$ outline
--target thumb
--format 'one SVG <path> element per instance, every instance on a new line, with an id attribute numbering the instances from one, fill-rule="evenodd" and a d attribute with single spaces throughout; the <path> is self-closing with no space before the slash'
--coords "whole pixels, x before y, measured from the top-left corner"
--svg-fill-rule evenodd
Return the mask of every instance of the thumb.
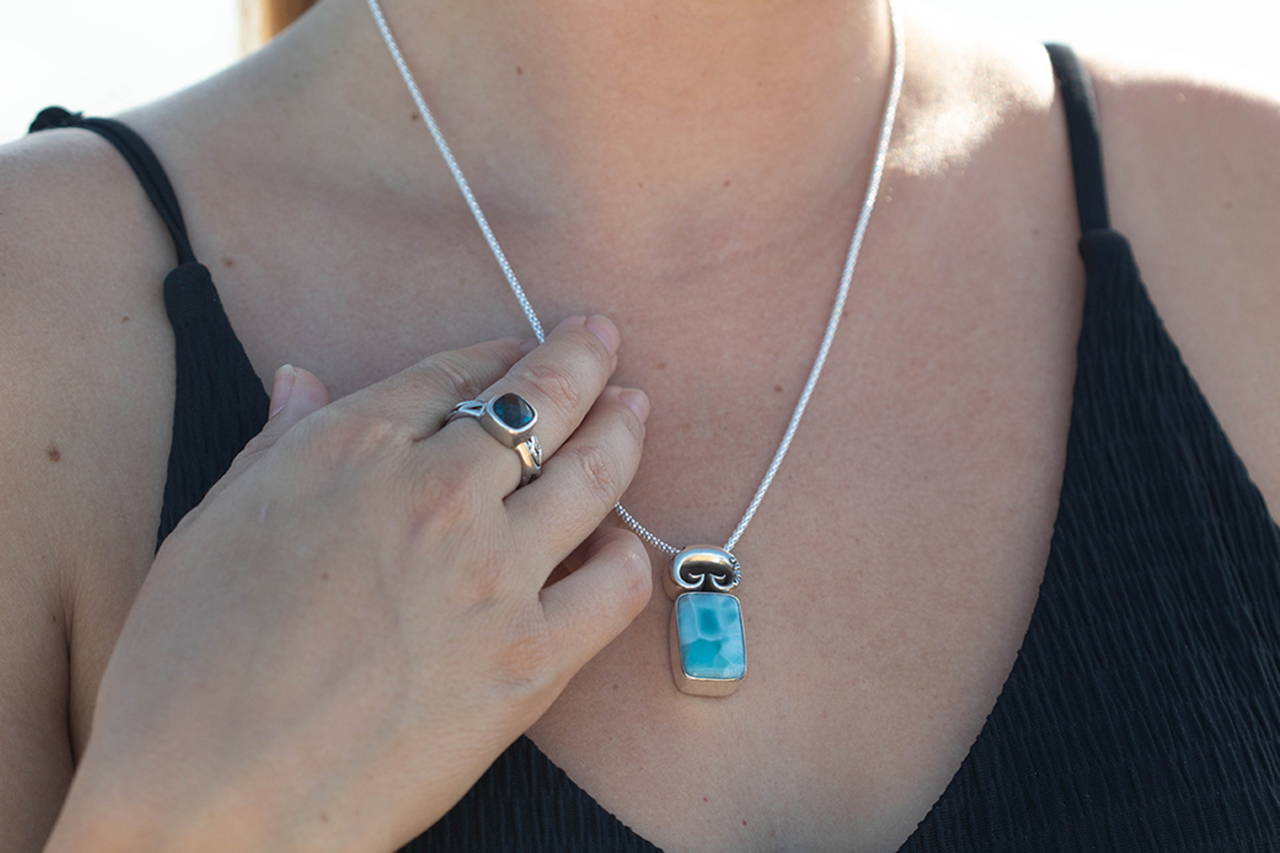
<path id="1" fill-rule="evenodd" d="M 259 433 L 251 438 L 236 455 L 222 477 L 208 490 L 201 503 L 211 501 L 229 483 L 234 480 L 272 447 L 289 428 L 308 414 L 322 408 L 330 402 L 330 394 L 327 388 L 315 375 L 304 369 L 287 364 L 278 368 L 273 379 L 268 410 L 268 419 Z"/>
<path id="2" fill-rule="evenodd" d="M 273 381 L 269 407 L 269 419 L 262 432 L 278 436 L 307 414 L 325 406 L 330 402 L 330 394 L 324 384 L 311 372 L 285 363 L 277 369 Z"/>

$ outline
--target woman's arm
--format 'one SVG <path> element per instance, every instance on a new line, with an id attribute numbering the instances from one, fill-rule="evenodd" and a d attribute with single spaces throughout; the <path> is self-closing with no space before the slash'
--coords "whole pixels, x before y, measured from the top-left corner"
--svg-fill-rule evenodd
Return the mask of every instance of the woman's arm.
<path id="1" fill-rule="evenodd" d="M 172 253 L 163 230 L 120 155 L 90 133 L 47 131 L 0 147 L 0 850 L 40 850 L 58 813 L 87 733 L 99 678 L 131 602 L 151 560 L 165 472 L 174 378 L 172 343 L 163 309 L 161 283 Z"/>
<path id="2" fill-rule="evenodd" d="M 15 464 L 13 450 L 29 436 L 14 428 L 14 406 L 0 406 L 0 428 L 3 432 L 3 454 L 0 458 L 0 482 L 4 482 L 4 498 L 0 503 L 0 524 L 4 544 L 0 551 L 0 598 L 3 602 L 3 614 L 0 618 L 0 848 L 13 851 L 39 850 L 52 825 L 72 774 L 71 750 L 67 730 L 67 655 L 65 614 L 58 590 L 55 545 L 46 534 L 47 525 L 33 520 L 21 496 L 33 488 L 30 465 Z"/>
<path id="3" fill-rule="evenodd" d="M 59 428 L 55 426 L 60 365 L 46 356 L 47 343 L 37 340 L 51 318 L 39 315 L 38 289 L 45 283 L 32 271 L 32 239 L 21 196 L 36 190 L 22 171 L 28 164 L 11 154 L 0 160 L 0 344 L 0 542 L 0 790 L 0 848 L 17 851 L 40 849 L 55 819 L 74 769 L 68 727 L 68 614 L 65 604 L 65 574 L 73 549 L 66 532 L 73 519 L 62 507 L 68 483 Z"/>

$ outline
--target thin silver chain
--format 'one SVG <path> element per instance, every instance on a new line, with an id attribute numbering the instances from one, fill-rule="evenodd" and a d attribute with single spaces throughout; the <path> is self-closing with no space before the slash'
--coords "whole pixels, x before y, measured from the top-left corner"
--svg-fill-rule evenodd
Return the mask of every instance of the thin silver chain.
<path id="1" fill-rule="evenodd" d="M 905 56 L 902 34 L 892 0 L 887 1 L 893 39 L 893 71 L 870 177 L 840 283 L 821 343 L 805 384 L 777 449 L 743 516 L 725 544 L 724 549 L 731 552 L 755 515 L 787 452 L 821 373 L 836 333 L 867 227 L 878 195 L 903 83 Z M 541 323 L 478 205 L 465 178 L 435 121 L 389 27 L 378 0 L 368 0 L 369 7 L 393 59 L 410 93 L 503 272 L 538 341 L 546 339 Z M 674 556 L 681 550 L 663 540 L 639 522 L 620 502 L 613 509 L 628 527 L 655 549 Z"/>

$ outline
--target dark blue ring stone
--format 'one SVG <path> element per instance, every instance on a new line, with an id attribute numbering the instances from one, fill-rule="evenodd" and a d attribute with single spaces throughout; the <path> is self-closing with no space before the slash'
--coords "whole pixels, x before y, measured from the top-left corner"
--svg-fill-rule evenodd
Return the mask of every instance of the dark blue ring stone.
<path id="1" fill-rule="evenodd" d="M 508 429 L 517 431 L 526 427 L 534 421 L 534 411 L 530 404 L 517 394 L 513 393 L 506 393 L 493 401 L 491 409 L 495 417 Z"/>

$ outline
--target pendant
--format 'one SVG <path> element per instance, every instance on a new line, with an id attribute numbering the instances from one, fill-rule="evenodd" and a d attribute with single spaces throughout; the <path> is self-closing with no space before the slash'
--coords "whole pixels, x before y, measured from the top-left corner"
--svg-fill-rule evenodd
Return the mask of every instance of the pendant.
<path id="1" fill-rule="evenodd" d="M 674 601 L 669 631 L 669 649 L 674 680 L 677 688 L 687 694 L 705 696 L 727 696 L 734 692 L 746 675 L 746 656 L 744 626 L 739 599 L 728 591 L 739 585 L 741 575 L 740 564 L 736 557 L 725 549 L 711 546 L 691 546 L 678 553 L 673 559 L 671 571 L 664 576 L 664 589 Z"/>

